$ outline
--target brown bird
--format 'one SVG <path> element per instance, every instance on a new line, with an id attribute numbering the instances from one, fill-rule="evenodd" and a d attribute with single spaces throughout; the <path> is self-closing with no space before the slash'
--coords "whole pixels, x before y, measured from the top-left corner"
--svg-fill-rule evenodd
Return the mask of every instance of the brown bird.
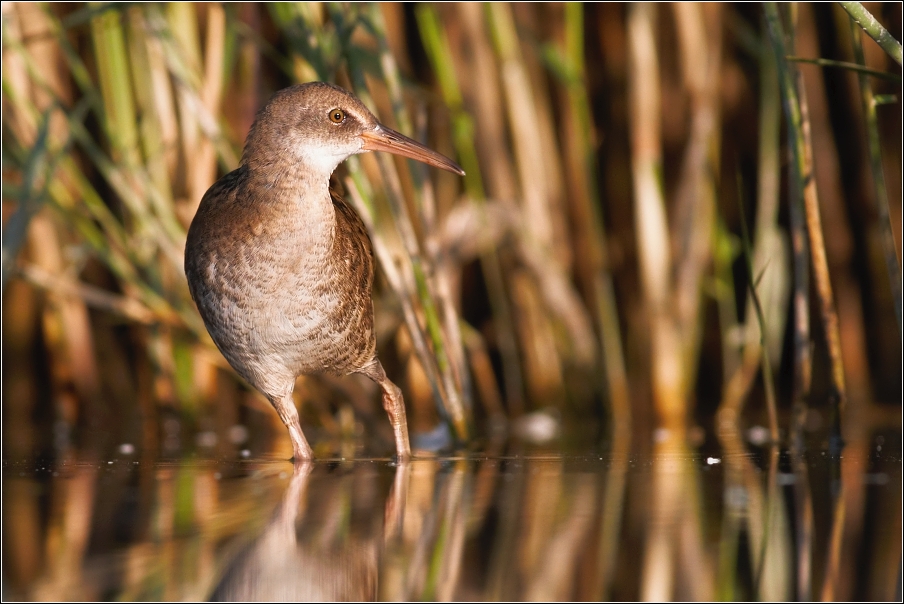
<path id="1" fill-rule="evenodd" d="M 388 379 L 376 353 L 371 293 L 374 273 L 371 243 L 364 225 L 355 211 L 329 189 L 330 174 L 348 156 L 368 151 L 387 151 L 462 175 L 464 171 L 450 159 L 380 124 L 363 103 L 347 91 L 327 83 L 309 83 L 282 89 L 259 111 L 247 137 L 240 166 L 216 182 L 205 194 L 187 234 L 185 268 L 189 289 L 213 341 L 236 372 L 267 397 L 289 430 L 296 462 L 312 459 L 312 451 L 302 432 L 292 395 L 296 378 L 303 374 L 364 374 L 382 387 L 384 405 L 394 430 L 397 455 L 401 460 L 411 457 L 402 392 Z"/>

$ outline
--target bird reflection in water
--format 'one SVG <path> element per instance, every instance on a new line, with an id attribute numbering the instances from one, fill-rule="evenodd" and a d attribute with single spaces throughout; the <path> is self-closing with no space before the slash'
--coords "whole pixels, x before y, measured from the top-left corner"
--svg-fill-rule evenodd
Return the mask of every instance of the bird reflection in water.
<path id="1" fill-rule="evenodd" d="M 363 502 L 358 493 L 373 494 L 379 490 L 374 482 L 375 475 L 358 477 L 351 474 L 338 480 L 318 481 L 312 475 L 316 465 L 309 463 L 296 464 L 286 492 L 264 532 L 237 556 L 227 568 L 211 597 L 215 601 L 368 601 L 378 599 L 379 559 L 386 540 L 400 532 L 411 464 L 403 463 L 396 468 L 394 481 L 384 506 L 385 513 L 382 524 L 372 515 L 360 527 L 355 511 Z M 309 496 L 312 481 L 318 484 L 319 506 L 314 506 Z"/>

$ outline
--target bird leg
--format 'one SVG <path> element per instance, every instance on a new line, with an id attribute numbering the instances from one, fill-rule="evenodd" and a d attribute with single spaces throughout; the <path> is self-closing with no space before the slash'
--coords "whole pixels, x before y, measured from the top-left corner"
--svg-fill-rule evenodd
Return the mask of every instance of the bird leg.
<path id="1" fill-rule="evenodd" d="M 411 456 L 408 433 L 406 413 L 402 392 L 393 382 L 388 379 L 382 366 L 377 358 L 372 363 L 359 371 L 378 384 L 383 391 L 383 406 L 387 413 L 393 428 L 397 454 L 400 461 L 408 460 Z"/>
<path id="2" fill-rule="evenodd" d="M 301 462 L 309 461 L 313 459 L 313 453 L 311 448 L 305 438 L 301 429 L 298 413 L 290 393 L 280 398 L 270 398 L 271 403 L 276 410 L 280 418 L 288 429 L 293 448 L 293 461 L 297 464 Z"/>

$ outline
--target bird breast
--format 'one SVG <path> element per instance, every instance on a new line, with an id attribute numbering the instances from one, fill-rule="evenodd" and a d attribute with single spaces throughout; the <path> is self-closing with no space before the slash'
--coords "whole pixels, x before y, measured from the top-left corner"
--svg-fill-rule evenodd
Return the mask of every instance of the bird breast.
<path id="1" fill-rule="evenodd" d="M 298 212 L 273 211 L 275 206 L 237 212 L 218 228 L 199 210 L 202 237 L 189 237 L 186 256 L 195 260 L 187 269 L 193 297 L 215 343 L 237 371 L 256 386 L 272 371 L 293 376 L 306 373 L 348 374 L 368 364 L 374 356 L 372 289 L 373 267 L 369 238 L 359 217 L 342 200 L 332 199 L 318 220 Z"/>

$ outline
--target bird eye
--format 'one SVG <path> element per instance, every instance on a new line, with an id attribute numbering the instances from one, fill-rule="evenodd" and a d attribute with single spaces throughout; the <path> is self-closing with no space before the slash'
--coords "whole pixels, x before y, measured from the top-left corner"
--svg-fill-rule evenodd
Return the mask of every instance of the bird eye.
<path id="1" fill-rule="evenodd" d="M 332 122 L 336 124 L 342 123 L 346 118 L 345 112 L 341 109 L 336 108 L 329 112 L 329 117 Z"/>

